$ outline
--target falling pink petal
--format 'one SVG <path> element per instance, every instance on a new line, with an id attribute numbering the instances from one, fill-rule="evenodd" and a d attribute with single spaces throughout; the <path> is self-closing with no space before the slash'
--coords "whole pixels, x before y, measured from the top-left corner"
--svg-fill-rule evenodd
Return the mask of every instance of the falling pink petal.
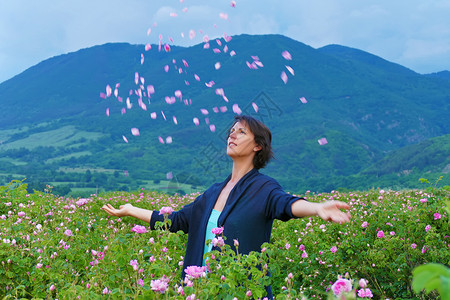
<path id="1" fill-rule="evenodd" d="M 106 96 L 109 97 L 111 96 L 112 90 L 110 86 L 108 84 L 106 87 Z"/>
<path id="2" fill-rule="evenodd" d="M 109 118 L 110 113 L 110 109 L 108 107 L 106 110 L 106 114 Z"/>
<path id="3" fill-rule="evenodd" d="M 147 107 L 146 104 L 141 101 L 139 106 L 140 106 L 142 110 L 147 111 Z"/>
<path id="4" fill-rule="evenodd" d="M 227 35 L 225 32 L 223 36 L 225 38 L 223 39 L 227 42 L 230 42 L 232 39 L 232 37 Z"/>
<path id="5" fill-rule="evenodd" d="M 178 71 L 180 75 L 183 71 L 182 68 L 179 68 Z"/>
<path id="6" fill-rule="evenodd" d="M 116 87 L 114 91 L 114 95 L 117 99 L 118 95 L 118 90 Z"/>
<path id="7" fill-rule="evenodd" d="M 132 135 L 137 136 L 141 135 L 140 134 L 139 129 L 137 128 L 131 128 L 131 131 Z"/>
<path id="8" fill-rule="evenodd" d="M 168 136 L 166 139 L 166 143 L 169 144 L 173 142 L 171 141 L 173 141 L 171 136 Z"/>
<path id="9" fill-rule="evenodd" d="M 151 94 L 155 93 L 155 90 L 153 85 L 148 85 L 147 88 L 147 92 L 149 96 L 149 98 Z"/>
<path id="10" fill-rule="evenodd" d="M 166 103 L 170 104 L 174 104 L 176 101 L 175 97 L 171 97 L 167 96 L 165 98 Z"/>
<path id="11" fill-rule="evenodd" d="M 147 31 L 147 35 L 150 35 L 151 33 L 151 29 L 150 27 Z"/>
<path id="12" fill-rule="evenodd" d="M 128 97 L 126 101 L 127 107 L 127 109 L 131 109 L 132 107 L 132 105 L 129 98 Z"/>
<path id="13" fill-rule="evenodd" d="M 226 44 L 223 49 L 223 52 L 226 53 L 227 53 L 228 49 L 228 47 Z"/>
<path id="14" fill-rule="evenodd" d="M 219 111 L 218 107 L 213 107 L 213 111 L 216 113 L 220 112 Z"/>
<path id="15" fill-rule="evenodd" d="M 228 98 L 224 95 L 223 94 L 223 98 L 225 102 L 229 102 Z"/>
<path id="16" fill-rule="evenodd" d="M 164 144 L 165 143 L 163 138 L 160 136 L 158 138 L 160 143 Z"/>
<path id="17" fill-rule="evenodd" d="M 288 79 L 288 78 L 285 72 L 283 71 L 281 74 L 281 78 L 285 84 L 287 83 Z"/>
<path id="18" fill-rule="evenodd" d="M 173 177 L 173 173 L 172 172 L 168 172 L 166 175 L 166 179 L 169 180 L 171 180 Z"/>
<path id="19" fill-rule="evenodd" d="M 291 54 L 287 51 L 286 50 L 282 52 L 282 56 L 287 60 L 292 60 L 292 58 Z"/>
<path id="20" fill-rule="evenodd" d="M 216 70 L 220 69 L 221 65 L 220 62 L 216 62 L 218 63 L 215 63 L 215 68 Z"/>
<path id="21" fill-rule="evenodd" d="M 239 104 L 233 104 L 232 108 L 234 113 L 238 114 L 239 116 L 242 112 L 241 110 L 238 105 Z"/>
<path id="22" fill-rule="evenodd" d="M 189 67 L 189 66 L 186 60 L 182 59 L 182 61 L 185 67 Z"/>
<path id="23" fill-rule="evenodd" d="M 233 50 L 231 51 L 230 52 L 230 56 L 235 56 L 236 54 L 237 53 Z"/>
<path id="24" fill-rule="evenodd" d="M 213 52 L 217 54 L 217 53 L 221 53 L 221 50 L 217 48 L 215 48 L 214 47 Z"/>
<path id="25" fill-rule="evenodd" d="M 319 145 L 324 145 L 328 143 L 328 142 L 326 138 L 322 138 L 318 140 Z"/>
<path id="26" fill-rule="evenodd" d="M 232 0 L 234 1 L 231 1 L 230 5 L 232 6 L 230 7 L 234 7 L 232 8 L 236 7 L 236 1 Z"/>
<path id="27" fill-rule="evenodd" d="M 100 98 L 106 99 L 106 97 L 107 97 L 105 93 L 101 92 L 100 93 Z"/>
<path id="28" fill-rule="evenodd" d="M 121 112 L 122 115 L 126 113 L 126 109 L 124 107 L 123 109 L 122 107 Z"/>
<path id="29" fill-rule="evenodd" d="M 227 107 L 226 106 L 222 106 L 219 108 L 222 113 L 226 112 L 227 111 Z"/>
<path id="30" fill-rule="evenodd" d="M 203 115 L 208 115 L 209 114 L 208 110 L 207 110 L 203 108 L 201 109 L 200 110 Z"/>
<path id="31" fill-rule="evenodd" d="M 216 128 L 214 124 L 211 124 L 209 127 L 211 132 L 215 132 Z"/>
<path id="32" fill-rule="evenodd" d="M 170 17 L 177 17 L 178 15 L 176 13 L 172 12 L 170 13 Z"/>
<path id="33" fill-rule="evenodd" d="M 140 60 L 141 64 L 141 66 L 144 62 L 144 56 L 141 52 L 141 62 Z"/>
<path id="34" fill-rule="evenodd" d="M 182 9 L 182 12 L 186 13 L 188 10 L 188 8 L 186 7 Z"/>
<path id="35" fill-rule="evenodd" d="M 119 88 L 120 87 L 120 83 L 116 83 L 115 88 Z"/>
<path id="36" fill-rule="evenodd" d="M 184 32 L 180 32 L 182 33 L 180 34 L 183 39 L 185 35 L 184 36 Z"/>
<path id="37" fill-rule="evenodd" d="M 216 43 L 220 46 L 222 46 L 222 41 L 221 43 L 220 39 L 216 39 Z"/>
<path id="38" fill-rule="evenodd" d="M 142 85 L 146 84 L 145 83 L 145 78 L 144 77 L 140 77 L 140 81 Z M 140 88 L 144 89 L 144 87 L 143 86 Z"/>
<path id="39" fill-rule="evenodd" d="M 146 44 L 145 47 L 145 51 L 149 51 L 151 49 L 151 45 L 150 44 Z"/>
<path id="40" fill-rule="evenodd" d="M 137 72 L 135 72 L 135 84 L 137 85 L 139 81 L 139 73 Z"/>
<path id="41" fill-rule="evenodd" d="M 156 112 L 152 112 L 150 115 L 152 119 L 156 119 L 157 115 Z"/>
<path id="42" fill-rule="evenodd" d="M 307 101 L 305 97 L 301 97 L 300 100 L 304 105 L 305 103 L 306 105 Z"/>
<path id="43" fill-rule="evenodd" d="M 165 72 L 168 72 L 169 71 L 169 67 L 170 66 L 166 65 L 164 67 Z"/>
<path id="44" fill-rule="evenodd" d="M 173 117 L 173 120 L 174 124 L 178 125 L 176 124 L 178 124 L 177 119 L 174 115 Z"/>
<path id="45" fill-rule="evenodd" d="M 205 35 L 203 38 L 203 42 L 205 43 L 209 43 L 210 40 L 208 35 Z"/>
<path id="46" fill-rule="evenodd" d="M 209 43 L 205 43 L 203 47 L 205 49 L 209 49 L 210 48 L 210 44 Z"/>
<path id="47" fill-rule="evenodd" d="M 215 91 L 216 95 L 223 96 L 224 95 L 224 91 L 223 88 L 217 88 Z"/>
<path id="48" fill-rule="evenodd" d="M 208 126 L 209 124 L 209 118 L 205 118 L 205 122 Z"/>
<path id="49" fill-rule="evenodd" d="M 182 96 L 182 92 L 180 90 L 176 90 L 174 93 L 176 97 L 181 98 Z"/>
<path id="50" fill-rule="evenodd" d="M 163 111 L 161 111 L 161 113 L 165 121 L 167 120 L 165 115 Z"/>
<path id="51" fill-rule="evenodd" d="M 294 72 L 293 68 L 292 68 L 289 66 L 285 66 L 289 72 L 293 75 L 295 75 Z"/>
<path id="52" fill-rule="evenodd" d="M 194 78 L 198 81 L 200 81 L 200 77 L 196 74 L 194 74 Z"/>
<path id="53" fill-rule="evenodd" d="M 214 81 L 210 81 L 210 82 L 204 84 L 208 87 L 212 87 L 215 83 Z"/>
<path id="54" fill-rule="evenodd" d="M 228 18 L 228 14 L 224 13 L 220 13 L 219 16 L 221 18 L 225 20 L 229 19 Z"/>
<path id="55" fill-rule="evenodd" d="M 189 32 L 189 37 L 192 41 L 193 37 L 194 39 L 196 34 L 195 31 L 191 29 Z"/>
<path id="56" fill-rule="evenodd" d="M 193 117 L 193 121 L 196 126 L 200 125 L 199 124 L 199 119 L 195 117 L 194 119 Z"/>
<path id="57" fill-rule="evenodd" d="M 257 103 L 252 102 L 253 109 L 254 109 L 257 114 L 259 108 L 258 107 L 256 104 Z"/>
<path id="58" fill-rule="evenodd" d="M 185 80 L 185 85 L 189 86 L 190 85 L 189 81 Z"/>
<path id="59" fill-rule="evenodd" d="M 124 174 L 127 178 L 128 174 L 128 171 L 126 170 L 125 169 Z"/>
<path id="60" fill-rule="evenodd" d="M 123 140 L 127 143 L 128 143 L 128 141 L 126 137 L 124 136 L 122 136 Z"/>
<path id="61" fill-rule="evenodd" d="M 253 63 L 259 67 L 263 67 L 263 66 L 262 62 L 258 61 L 256 61 Z"/>
<path id="62" fill-rule="evenodd" d="M 117 98 L 119 102 L 123 102 L 123 101 L 122 97 L 118 96 Z"/>
<path id="63" fill-rule="evenodd" d="M 259 61 L 259 57 L 257 56 L 251 56 L 251 58 L 255 61 Z"/>
<path id="64" fill-rule="evenodd" d="M 166 44 L 164 45 L 164 49 L 166 52 L 170 52 L 171 50 L 170 45 Z"/>

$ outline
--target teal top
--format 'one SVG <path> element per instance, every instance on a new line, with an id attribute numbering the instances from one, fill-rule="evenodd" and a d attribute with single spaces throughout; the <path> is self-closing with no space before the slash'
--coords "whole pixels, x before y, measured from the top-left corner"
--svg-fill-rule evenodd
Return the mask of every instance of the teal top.
<path id="1" fill-rule="evenodd" d="M 209 218 L 206 229 L 205 243 L 204 250 L 204 254 L 211 251 L 212 247 L 212 246 L 211 242 L 208 247 L 206 244 L 207 239 L 211 240 L 215 238 L 215 236 L 212 232 L 212 229 L 217 227 L 218 220 L 221 213 L 221 212 L 214 209 L 213 209 Z M 205 266 L 205 259 L 203 259 L 203 266 Z"/>

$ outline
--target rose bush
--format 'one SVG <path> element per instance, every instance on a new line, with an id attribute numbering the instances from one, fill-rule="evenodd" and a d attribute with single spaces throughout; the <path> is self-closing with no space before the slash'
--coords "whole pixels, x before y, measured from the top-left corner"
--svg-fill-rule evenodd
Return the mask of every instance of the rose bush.
<path id="1" fill-rule="evenodd" d="M 197 194 L 171 196 L 160 193 L 142 190 L 130 193 L 120 192 L 103 194 L 81 199 L 57 197 L 48 192 L 27 193 L 25 183 L 13 182 L 0 188 L 0 296 L 12 298 L 88 298 L 105 297 L 135 299 L 139 297 L 192 299 L 213 297 L 262 298 L 265 292 L 264 286 L 270 284 L 277 299 L 299 298 L 326 299 L 332 292 L 338 275 L 347 273 L 354 281 L 352 292 L 355 298 L 412 298 L 420 296 L 411 288 L 412 270 L 417 266 L 431 262 L 450 265 L 448 212 L 444 204 L 450 194 L 447 189 L 435 189 L 407 191 L 375 190 L 356 192 L 307 193 L 303 195 L 310 201 L 341 200 L 351 204 L 352 220 L 344 225 L 327 223 L 318 218 L 307 218 L 275 223 L 271 243 L 263 245 L 262 251 L 245 255 L 239 253 L 239 240 L 231 241 L 237 252 L 223 242 L 226 238 L 219 227 L 213 232 L 218 235 L 211 242 L 222 250 L 208 253 L 207 275 L 180 281 L 181 270 L 191 266 L 182 266 L 187 236 L 180 232 L 171 234 L 167 230 L 169 219 L 159 225 L 157 230 L 149 230 L 148 225 L 135 219 L 110 217 L 99 209 L 107 202 L 117 206 L 127 203 L 150 209 L 164 208 L 165 216 L 194 200 Z M 354 287 L 361 277 L 368 281 L 370 286 Z M 437 294 L 432 291 L 426 297 L 436 298 Z"/>

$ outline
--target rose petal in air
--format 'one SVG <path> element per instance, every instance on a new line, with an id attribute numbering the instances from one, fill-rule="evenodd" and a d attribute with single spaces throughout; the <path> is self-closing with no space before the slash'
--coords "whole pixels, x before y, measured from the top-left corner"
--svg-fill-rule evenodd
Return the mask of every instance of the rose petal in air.
<path id="1" fill-rule="evenodd" d="M 173 177 L 173 173 L 172 172 L 168 172 L 166 175 L 167 180 L 171 180 Z"/>
<path id="2" fill-rule="evenodd" d="M 215 83 L 214 81 L 210 81 L 210 82 L 204 84 L 208 87 L 212 87 Z"/>
<path id="3" fill-rule="evenodd" d="M 295 75 L 293 68 L 291 68 L 291 67 L 286 65 L 285 67 L 286 67 L 289 72 L 293 75 Z"/>
<path id="4" fill-rule="evenodd" d="M 135 72 L 135 84 L 137 85 L 139 81 L 139 73 L 137 72 Z"/>
<path id="5" fill-rule="evenodd" d="M 230 52 L 230 56 L 235 56 L 236 54 L 237 53 L 233 50 L 231 51 Z"/>
<path id="6" fill-rule="evenodd" d="M 137 136 L 141 135 L 140 134 L 139 129 L 137 128 L 131 128 L 131 131 L 132 135 Z"/>
<path id="7" fill-rule="evenodd" d="M 223 88 L 217 88 L 215 91 L 216 95 L 223 96 L 224 95 L 224 91 Z"/>
<path id="8" fill-rule="evenodd" d="M 149 98 L 151 94 L 155 93 L 155 90 L 153 85 L 148 85 L 147 88 L 147 92 L 149 96 Z"/>
<path id="9" fill-rule="evenodd" d="M 286 50 L 282 52 L 282 56 L 287 60 L 292 60 L 292 58 L 291 54 L 287 51 Z"/>
<path id="10" fill-rule="evenodd" d="M 194 74 L 194 78 L 198 81 L 200 81 L 200 77 L 196 74 Z"/>
<path id="11" fill-rule="evenodd" d="M 288 78 L 285 72 L 283 71 L 281 74 L 281 78 L 285 84 L 287 83 L 288 79 Z"/>
<path id="12" fill-rule="evenodd" d="M 157 115 L 156 112 L 152 112 L 150 115 L 152 119 L 156 119 Z"/>
<path id="13" fill-rule="evenodd" d="M 199 124 L 199 119 L 195 117 L 194 119 L 193 117 L 193 121 L 196 126 L 200 125 Z"/>
<path id="14" fill-rule="evenodd" d="M 305 103 L 306 105 L 307 101 L 305 97 L 301 97 L 300 100 L 304 105 Z"/>
<path id="15" fill-rule="evenodd" d="M 128 143 L 128 141 L 126 137 L 124 136 L 122 136 L 123 140 L 127 143 Z"/>
<path id="16" fill-rule="evenodd" d="M 150 27 L 147 31 L 147 35 L 150 35 L 151 33 L 151 29 Z"/>
<path id="17" fill-rule="evenodd" d="M 186 60 L 182 59 L 182 61 L 185 67 L 189 67 L 189 66 Z"/>
<path id="18" fill-rule="evenodd" d="M 220 69 L 221 65 L 220 62 L 216 62 L 218 63 L 215 63 L 215 68 L 216 70 Z"/>
<path id="19" fill-rule="evenodd" d="M 192 41 L 193 37 L 194 39 L 196 34 L 195 31 L 191 29 L 189 32 L 189 37 Z"/>
<path id="20" fill-rule="evenodd" d="M 228 18 L 228 14 L 224 13 L 220 13 L 219 16 L 221 18 L 225 20 L 229 19 Z"/>
<path id="21" fill-rule="evenodd" d="M 164 67 L 165 72 L 168 72 L 169 71 L 169 67 L 170 66 L 166 65 Z"/>
<path id="22" fill-rule="evenodd" d="M 166 52 L 170 52 L 171 50 L 170 45 L 166 44 L 164 45 L 164 49 Z"/>
<path id="23" fill-rule="evenodd" d="M 259 108 L 258 107 L 256 104 L 257 103 L 252 102 L 253 109 L 254 109 L 257 114 Z"/>
<path id="24" fill-rule="evenodd" d="M 180 90 L 176 90 L 174 93 L 174 94 L 176 97 L 181 98 L 182 96 L 182 92 Z"/>
<path id="25" fill-rule="evenodd" d="M 216 113 L 220 112 L 219 111 L 218 107 L 213 107 L 213 111 Z"/>
<path id="26" fill-rule="evenodd" d="M 122 115 L 126 113 L 126 109 L 124 107 L 123 109 L 122 107 L 121 112 Z"/>
<path id="27" fill-rule="evenodd" d="M 238 114 L 239 116 L 242 112 L 241 110 L 238 105 L 239 104 L 233 104 L 232 108 L 234 113 Z"/>
<path id="28" fill-rule="evenodd" d="M 112 92 L 112 88 L 108 85 L 106 87 L 106 96 L 109 97 L 110 97 Z"/>
<path id="29" fill-rule="evenodd" d="M 170 17 L 177 17 L 178 16 L 177 13 L 171 12 L 170 15 Z"/>
<path id="30" fill-rule="evenodd" d="M 226 106 L 222 106 L 219 108 L 222 113 L 226 112 L 227 111 L 227 107 Z"/>
<path id="31" fill-rule="evenodd" d="M 108 107 L 106 110 L 106 114 L 109 118 L 110 113 L 110 109 Z"/>
<path id="32" fill-rule="evenodd" d="M 205 43 L 203 47 L 205 49 L 209 49 L 210 48 L 210 44 L 209 43 Z"/>
<path id="33" fill-rule="evenodd" d="M 168 144 L 172 143 L 172 137 L 170 136 L 169 135 L 166 139 L 166 143 Z"/>
<path id="34" fill-rule="evenodd" d="M 319 145 L 324 145 L 328 143 L 328 142 L 326 138 L 322 138 L 318 140 Z"/>
<path id="35" fill-rule="evenodd" d="M 208 115 L 209 114 L 208 110 L 207 110 L 203 108 L 201 109 L 200 110 L 203 115 Z"/>
<path id="36" fill-rule="evenodd" d="M 100 98 L 106 99 L 106 97 L 107 97 L 105 93 L 101 92 L 100 93 Z"/>
<path id="37" fill-rule="evenodd" d="M 165 115 L 163 111 L 161 111 L 161 113 L 165 121 L 167 120 Z"/>
<path id="38" fill-rule="evenodd" d="M 173 121 L 175 124 L 176 126 L 178 124 L 177 119 L 174 115 L 173 117 Z"/>
<path id="39" fill-rule="evenodd" d="M 141 62 L 140 60 L 141 64 L 141 66 L 144 62 L 144 56 L 141 52 Z"/>
<path id="40" fill-rule="evenodd" d="M 145 46 L 145 51 L 149 51 L 151 49 L 151 45 L 147 43 Z"/>
<path id="41" fill-rule="evenodd" d="M 209 127 L 211 132 L 215 132 L 216 128 L 214 124 L 211 124 Z"/>
<path id="42" fill-rule="evenodd" d="M 236 7 L 236 1 L 232 0 L 234 1 L 231 1 L 230 5 L 232 6 L 230 7 L 234 7 L 232 8 Z"/>
<path id="43" fill-rule="evenodd" d="M 214 47 L 213 52 L 217 54 L 217 53 L 221 53 L 221 50 L 217 48 L 215 48 Z"/>
<path id="44" fill-rule="evenodd" d="M 160 143 L 164 144 L 165 143 L 163 138 L 160 136 L 158 138 Z"/>

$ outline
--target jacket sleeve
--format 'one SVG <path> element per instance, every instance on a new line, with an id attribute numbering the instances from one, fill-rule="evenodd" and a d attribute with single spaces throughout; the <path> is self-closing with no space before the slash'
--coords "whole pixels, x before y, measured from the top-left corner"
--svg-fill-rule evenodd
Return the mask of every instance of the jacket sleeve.
<path id="1" fill-rule="evenodd" d="M 292 213 L 291 207 L 293 203 L 301 199 L 303 199 L 293 195 L 286 193 L 276 181 L 265 183 L 266 195 L 267 195 L 266 210 L 266 214 L 268 218 L 273 219 L 278 219 L 282 221 L 287 221 L 293 218 L 296 218 Z"/>
<path id="2" fill-rule="evenodd" d="M 182 231 L 185 233 L 189 233 L 189 225 L 195 203 L 200 200 L 203 195 L 198 196 L 194 201 L 186 205 L 181 209 L 172 213 L 169 217 L 171 221 L 171 225 L 169 231 L 173 232 Z M 150 222 L 150 226 L 152 230 L 155 229 L 156 222 L 164 222 L 164 216 L 159 214 L 159 211 L 153 211 Z"/>

